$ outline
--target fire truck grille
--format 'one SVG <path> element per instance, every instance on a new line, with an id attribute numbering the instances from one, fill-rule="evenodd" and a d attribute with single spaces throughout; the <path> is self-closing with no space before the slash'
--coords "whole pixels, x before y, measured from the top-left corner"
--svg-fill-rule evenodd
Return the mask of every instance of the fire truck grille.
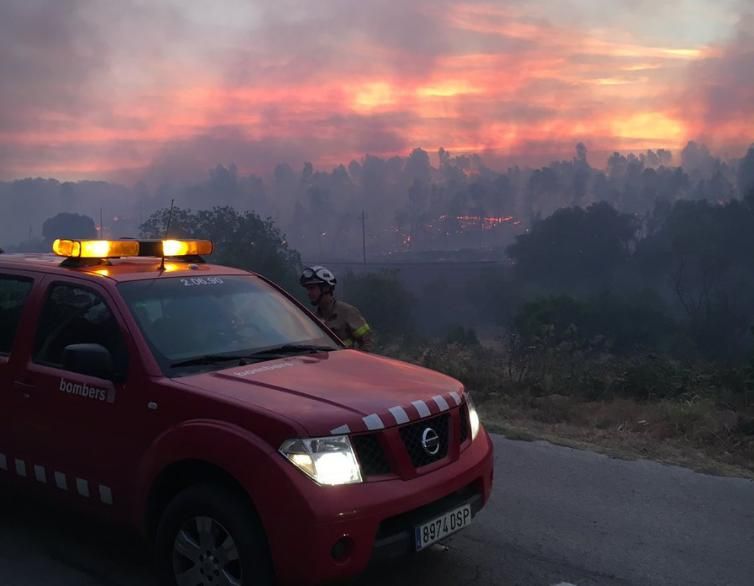
<path id="1" fill-rule="evenodd" d="M 388 474 L 392 471 L 386 458 L 383 448 L 376 433 L 363 435 L 352 436 L 351 441 L 360 464 L 363 476 L 366 477 Z"/>
<path id="2" fill-rule="evenodd" d="M 442 459 L 448 455 L 449 431 L 450 415 L 446 413 L 441 415 L 423 420 L 400 428 L 400 435 L 415 468 L 422 467 Z M 426 429 L 434 431 L 439 442 L 437 446 L 430 444 L 426 447 L 422 444 Z M 430 432 L 427 437 L 431 438 L 436 437 Z"/>

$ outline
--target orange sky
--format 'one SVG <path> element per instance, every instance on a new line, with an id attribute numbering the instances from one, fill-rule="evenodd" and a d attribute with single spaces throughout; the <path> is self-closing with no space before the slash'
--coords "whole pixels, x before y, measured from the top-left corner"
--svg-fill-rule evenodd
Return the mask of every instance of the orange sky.
<path id="1" fill-rule="evenodd" d="M 690 139 L 703 140 L 714 149 L 738 155 L 754 140 L 754 20 L 744 12 L 746 2 L 673 0 L 662 9 L 650 2 L 612 3 L 572 0 L 553 4 L 540 0 L 519 3 L 381 0 L 304 2 L 231 0 L 218 7 L 196 0 L 175 0 L 83 9 L 78 0 L 62 0 L 43 10 L 23 0 L 9 0 L 0 11 L 0 74 L 0 180 L 39 175 L 64 179 L 105 178 L 136 179 L 157 169 L 166 177 L 193 176 L 218 163 L 236 163 L 243 171 L 268 172 L 279 160 L 298 165 L 307 159 L 324 168 L 365 155 L 405 154 L 417 146 L 433 152 L 442 146 L 452 153 L 477 152 L 494 159 L 570 155 L 576 142 L 585 142 L 592 153 L 681 147 Z"/>

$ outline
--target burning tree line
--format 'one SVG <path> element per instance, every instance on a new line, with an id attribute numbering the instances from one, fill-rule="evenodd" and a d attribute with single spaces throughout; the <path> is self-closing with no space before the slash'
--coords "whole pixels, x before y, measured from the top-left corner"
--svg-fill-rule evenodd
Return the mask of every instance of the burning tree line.
<path id="1" fill-rule="evenodd" d="M 0 184 L 0 232 L 6 246 L 40 239 L 43 221 L 59 212 L 68 211 L 99 219 L 100 210 L 104 209 L 103 232 L 109 236 L 133 235 L 151 212 L 169 206 L 171 200 L 184 209 L 204 209 L 217 205 L 253 211 L 262 217 L 270 217 L 287 236 L 291 246 L 319 257 L 362 258 L 362 213 L 365 217 L 367 247 L 373 257 L 403 250 L 451 249 L 484 247 L 502 250 L 537 220 L 548 217 L 559 208 L 605 201 L 620 211 L 633 214 L 648 222 L 656 205 L 670 205 L 684 199 L 726 201 L 742 197 L 754 182 L 754 148 L 738 161 L 716 158 L 702 145 L 691 143 L 678 155 L 662 150 L 633 155 L 612 154 L 603 170 L 590 166 L 585 146 L 578 144 L 574 157 L 535 168 L 512 166 L 502 171 L 490 169 L 478 155 L 453 156 L 441 148 L 431 162 L 429 153 L 417 148 L 408 156 L 385 159 L 369 155 L 328 171 L 318 171 L 309 163 L 296 172 L 289 164 L 279 164 L 269 177 L 241 173 L 234 165 L 215 167 L 204 181 L 125 186 L 101 182 L 62 183 L 54 180 L 29 179 Z"/>

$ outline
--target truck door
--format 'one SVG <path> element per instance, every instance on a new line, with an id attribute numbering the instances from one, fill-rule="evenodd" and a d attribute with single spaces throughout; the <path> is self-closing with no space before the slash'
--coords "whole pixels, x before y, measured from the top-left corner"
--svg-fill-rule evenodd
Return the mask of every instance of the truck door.
<path id="1" fill-rule="evenodd" d="M 0 474 L 15 473 L 14 451 L 15 453 L 14 439 L 11 433 L 11 422 L 14 416 L 13 412 L 17 390 L 14 385 L 14 370 L 19 363 L 19 355 L 21 351 L 24 332 L 20 326 L 25 306 L 33 286 L 33 278 L 29 275 L 0 273 Z"/>
<path id="2" fill-rule="evenodd" d="M 123 447 L 128 445 L 127 422 L 118 414 L 130 378 L 125 329 L 119 316 L 114 312 L 106 289 L 90 282 L 67 280 L 50 282 L 45 292 L 29 359 L 19 370 L 17 384 L 23 385 L 26 400 L 21 402 L 11 426 L 18 442 L 25 449 L 22 456 L 28 480 L 47 487 L 62 497 L 73 499 L 85 506 L 112 508 L 118 505 L 119 490 L 123 487 L 126 466 Z M 112 369 L 109 375 L 82 374 L 81 370 L 64 362 L 64 350 L 74 344 L 95 344 L 105 348 L 112 358 Z"/>

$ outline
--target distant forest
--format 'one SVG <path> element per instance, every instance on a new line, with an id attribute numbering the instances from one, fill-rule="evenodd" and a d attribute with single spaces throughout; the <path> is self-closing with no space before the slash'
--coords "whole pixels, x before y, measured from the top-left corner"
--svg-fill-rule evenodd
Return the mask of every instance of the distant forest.
<path id="1" fill-rule="evenodd" d="M 561 208 L 607 202 L 618 211 L 635 216 L 639 233 L 651 233 L 658 216 L 679 200 L 705 200 L 719 204 L 744 197 L 754 185 L 754 145 L 741 159 L 723 160 L 712 155 L 704 145 L 691 142 L 678 154 L 662 149 L 634 155 L 612 154 L 603 170 L 591 167 L 586 146 L 577 144 L 573 158 L 537 168 L 512 167 L 501 173 L 487 167 L 480 156 L 453 156 L 441 148 L 431 164 L 429 153 L 417 148 L 409 156 L 384 159 L 368 155 L 361 160 L 326 171 L 315 170 L 310 163 L 297 170 L 284 163 L 277 166 L 270 178 L 240 174 L 235 165 L 217 165 L 201 183 L 126 186 L 96 181 L 67 182 L 36 178 L 0 183 L 0 246 L 31 248 L 46 247 L 43 223 L 61 211 L 87 215 L 98 225 L 102 216 L 102 234 L 109 237 L 132 236 L 153 212 L 169 206 L 172 199 L 181 208 L 199 210 L 221 205 L 271 218 L 302 256 L 347 260 L 362 258 L 362 212 L 365 216 L 367 248 L 371 258 L 399 257 L 432 250 L 486 249 L 504 255 L 505 248 L 539 220 Z"/>
<path id="2" fill-rule="evenodd" d="M 477 332 L 505 332 L 511 356 L 537 348 L 620 355 L 654 352 L 683 359 L 739 363 L 752 355 L 754 317 L 754 145 L 741 160 L 725 161 L 713 157 L 704 146 L 689 142 L 676 165 L 669 151 L 650 151 L 638 156 L 614 154 L 603 171 L 590 166 L 584 145 L 578 145 L 574 158 L 535 169 L 510 168 L 504 174 L 486 168 L 479 157 L 453 157 L 441 150 L 435 167 L 426 152 L 416 149 L 409 157 L 384 160 L 372 157 L 322 173 L 307 165 L 299 172 L 280 164 L 269 182 L 254 176 L 240 177 L 235 167 L 217 166 L 201 184 L 126 187 L 100 182 L 61 183 L 54 180 L 30 179 L 0 184 L 0 245 L 7 250 L 49 250 L 50 240 L 57 236 L 111 236 L 162 235 L 171 199 L 175 201 L 172 235 L 210 237 L 218 242 L 216 261 L 261 271 L 297 293 L 296 276 L 303 259 L 362 259 L 362 211 L 371 259 L 409 259 L 420 252 L 465 250 L 471 259 L 481 251 L 496 262 L 474 274 L 456 275 L 452 262 L 437 267 L 418 291 L 407 291 L 400 272 L 344 274 L 339 276 L 350 301 L 360 306 L 383 339 L 450 334 L 473 340 Z M 101 208 L 104 230 L 98 227 Z"/>

